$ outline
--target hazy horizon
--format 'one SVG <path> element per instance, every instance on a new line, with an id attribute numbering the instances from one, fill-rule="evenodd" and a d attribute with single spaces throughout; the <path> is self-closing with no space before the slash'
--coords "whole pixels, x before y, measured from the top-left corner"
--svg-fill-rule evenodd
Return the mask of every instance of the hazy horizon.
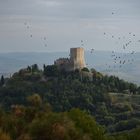
<path id="1" fill-rule="evenodd" d="M 135 53 L 134 57 L 131 56 L 131 54 L 127 54 L 125 57 L 125 61 L 127 61 L 125 65 L 122 66 L 124 67 L 119 68 L 119 61 L 118 59 L 117 64 L 115 64 L 111 56 L 112 52 L 102 51 L 96 51 L 93 53 L 91 53 L 88 51 L 85 52 L 85 57 L 86 63 L 88 68 L 95 68 L 96 70 L 105 74 L 109 74 L 118 76 L 128 81 L 130 81 L 138 84 L 139 86 L 140 84 L 140 78 L 139 80 L 140 74 L 139 72 L 140 68 L 140 53 Z M 37 64 L 42 68 L 44 63 L 45 64 L 48 65 L 52 65 L 56 59 L 62 57 L 66 58 L 69 57 L 69 52 L 50 52 L 52 53 L 46 52 L 22 52 L 18 53 L 12 52 L 14 53 L 0 53 L 0 75 L 8 76 L 12 73 L 16 72 L 21 69 L 24 68 L 25 68 L 29 65 Z M 132 58 L 135 58 L 133 63 L 132 64 L 128 63 L 128 60 L 134 59 Z M 120 53 L 116 53 L 116 56 L 123 56 L 124 55 Z M 117 68 L 114 68 L 114 64 L 115 66 Z M 122 58 L 122 60 L 124 60 L 123 57 Z"/>

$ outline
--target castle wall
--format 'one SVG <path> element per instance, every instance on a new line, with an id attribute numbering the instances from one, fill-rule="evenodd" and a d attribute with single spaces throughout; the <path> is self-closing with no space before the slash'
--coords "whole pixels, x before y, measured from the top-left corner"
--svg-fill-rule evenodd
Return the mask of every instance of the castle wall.
<path id="1" fill-rule="evenodd" d="M 81 69 L 87 66 L 85 64 L 84 53 L 84 49 L 82 48 L 71 48 L 70 51 L 70 59 L 68 58 L 60 58 L 55 61 L 54 64 L 58 66 L 59 69 L 65 69 L 67 71 L 72 71 L 76 69 Z"/>
<path id="2" fill-rule="evenodd" d="M 84 54 L 84 48 L 71 48 L 70 51 L 70 60 L 72 61 L 74 69 L 83 69 L 81 68 L 86 67 L 85 63 Z"/>
<path id="3" fill-rule="evenodd" d="M 58 68 L 62 70 L 65 69 L 67 71 L 72 71 L 73 70 L 73 66 L 71 61 L 69 60 L 71 59 L 65 58 L 61 58 L 57 59 L 55 62 L 54 60 L 54 64 L 58 66 Z"/>

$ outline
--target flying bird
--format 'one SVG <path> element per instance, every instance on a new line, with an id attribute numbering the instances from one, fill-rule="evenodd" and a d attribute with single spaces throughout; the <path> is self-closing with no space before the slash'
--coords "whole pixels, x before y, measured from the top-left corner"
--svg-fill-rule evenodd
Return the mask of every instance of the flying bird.
<path id="1" fill-rule="evenodd" d="M 132 51 L 131 54 L 134 54 L 134 51 Z"/>
<path id="2" fill-rule="evenodd" d="M 93 53 L 94 49 L 92 48 L 90 52 Z"/>

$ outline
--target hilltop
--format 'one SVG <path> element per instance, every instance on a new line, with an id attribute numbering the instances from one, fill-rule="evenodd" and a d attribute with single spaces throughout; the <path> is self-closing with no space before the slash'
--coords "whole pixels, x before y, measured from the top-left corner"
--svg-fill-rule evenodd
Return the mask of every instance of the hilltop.
<path id="1" fill-rule="evenodd" d="M 66 52 L 42 52 L 38 53 L 36 52 L 20 53 L 16 52 L 18 53 L 0 53 L 0 75 L 10 76 L 10 74 L 12 74 L 24 67 L 28 66 L 26 65 L 38 64 L 39 67 L 42 68 L 43 64 L 47 64 L 49 65 L 53 63 L 57 58 L 64 57 L 64 58 L 70 55 Z M 130 82 L 136 83 L 136 84 L 140 85 L 140 81 L 139 77 L 140 77 L 139 73 L 140 65 L 140 53 L 136 53 L 135 55 L 135 59 L 132 65 L 128 64 L 127 64 L 122 68 L 118 70 L 116 69 L 117 70 L 112 69 L 107 71 L 106 68 L 105 64 L 109 62 L 112 67 L 113 65 L 112 60 L 110 56 L 111 56 L 111 52 L 105 51 L 96 51 L 96 50 L 91 54 L 90 52 L 86 51 L 85 54 L 85 58 L 89 68 L 94 68 L 100 72 L 104 74 L 113 75 L 115 75 Z M 121 54 L 121 53 L 117 53 L 118 56 L 123 54 Z M 128 53 L 126 57 L 130 58 Z"/>
<path id="2" fill-rule="evenodd" d="M 37 64 L 32 65 L 24 69 L 19 70 L 19 72 L 14 73 L 12 77 L 8 79 L 5 79 L 5 83 L 0 87 L 0 102 L 1 106 L 7 110 L 10 110 L 11 106 L 16 105 L 23 105 L 28 106 L 27 97 L 34 94 L 38 94 L 42 99 L 43 103 L 48 102 L 52 107 L 54 112 L 63 112 L 71 110 L 73 108 L 78 108 L 85 111 L 94 116 L 97 122 L 101 125 L 105 126 L 107 132 L 111 133 L 120 132 L 126 130 L 130 130 L 139 126 L 140 124 L 140 120 L 139 118 L 140 112 L 139 108 L 140 104 L 139 100 L 140 96 L 140 87 L 132 83 L 129 83 L 117 77 L 104 75 L 94 69 L 89 70 L 86 68 L 82 69 L 82 71 L 77 70 L 70 72 L 65 72 L 67 71 L 57 69 L 57 66 L 53 65 L 44 65 L 43 70 L 39 69 Z M 136 97 L 137 101 L 130 100 Z"/>

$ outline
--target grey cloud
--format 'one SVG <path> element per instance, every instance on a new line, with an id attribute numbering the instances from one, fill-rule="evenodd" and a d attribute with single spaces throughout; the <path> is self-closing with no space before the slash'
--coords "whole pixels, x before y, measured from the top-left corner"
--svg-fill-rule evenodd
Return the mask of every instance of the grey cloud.
<path id="1" fill-rule="evenodd" d="M 133 14 L 133 10 L 134 11 L 140 12 L 140 11 L 137 7 L 136 9 L 136 5 L 139 5 L 140 2 L 137 0 L 103 0 L 105 1 L 101 0 L 7 0 L 5 0 L 0 1 L 0 15 L 7 15 L 5 14 L 14 15 L 31 15 L 38 16 L 59 17 L 87 18 L 92 18 L 108 16 L 112 11 L 116 11 L 114 12 L 118 13 L 120 12 L 125 13 L 126 10 L 129 14 Z"/>
<path id="2" fill-rule="evenodd" d="M 140 30 L 139 28 L 140 20 L 140 0 L 0 0 L 0 50 L 8 49 L 19 50 L 19 51 L 23 49 L 28 51 L 28 43 L 25 39 L 24 34 L 22 34 L 26 32 L 22 24 L 26 21 L 30 23 L 34 28 L 33 32 L 38 38 L 47 31 L 49 43 L 50 46 L 49 50 L 56 50 L 56 48 L 63 50 L 67 47 L 74 46 L 70 42 L 79 40 L 82 38 L 87 39 L 88 41 L 86 48 L 91 47 L 89 46 L 94 46 L 101 49 L 111 49 L 110 40 L 104 42 L 102 34 L 105 30 L 111 34 L 123 34 L 129 32 L 129 30 L 133 31 L 139 34 Z M 36 38 L 35 40 L 31 40 L 31 44 L 29 44 L 31 51 L 35 49 L 36 51 L 40 50 L 39 44 Z M 10 38 L 8 43 L 7 40 L 7 36 Z M 11 42 L 12 42 L 14 43 L 11 49 Z M 22 40 L 26 44 L 21 44 Z M 114 11 L 114 15 L 110 14 Z M 15 47 L 13 46 L 15 42 Z M 60 46 L 57 45 L 60 44 Z"/>

